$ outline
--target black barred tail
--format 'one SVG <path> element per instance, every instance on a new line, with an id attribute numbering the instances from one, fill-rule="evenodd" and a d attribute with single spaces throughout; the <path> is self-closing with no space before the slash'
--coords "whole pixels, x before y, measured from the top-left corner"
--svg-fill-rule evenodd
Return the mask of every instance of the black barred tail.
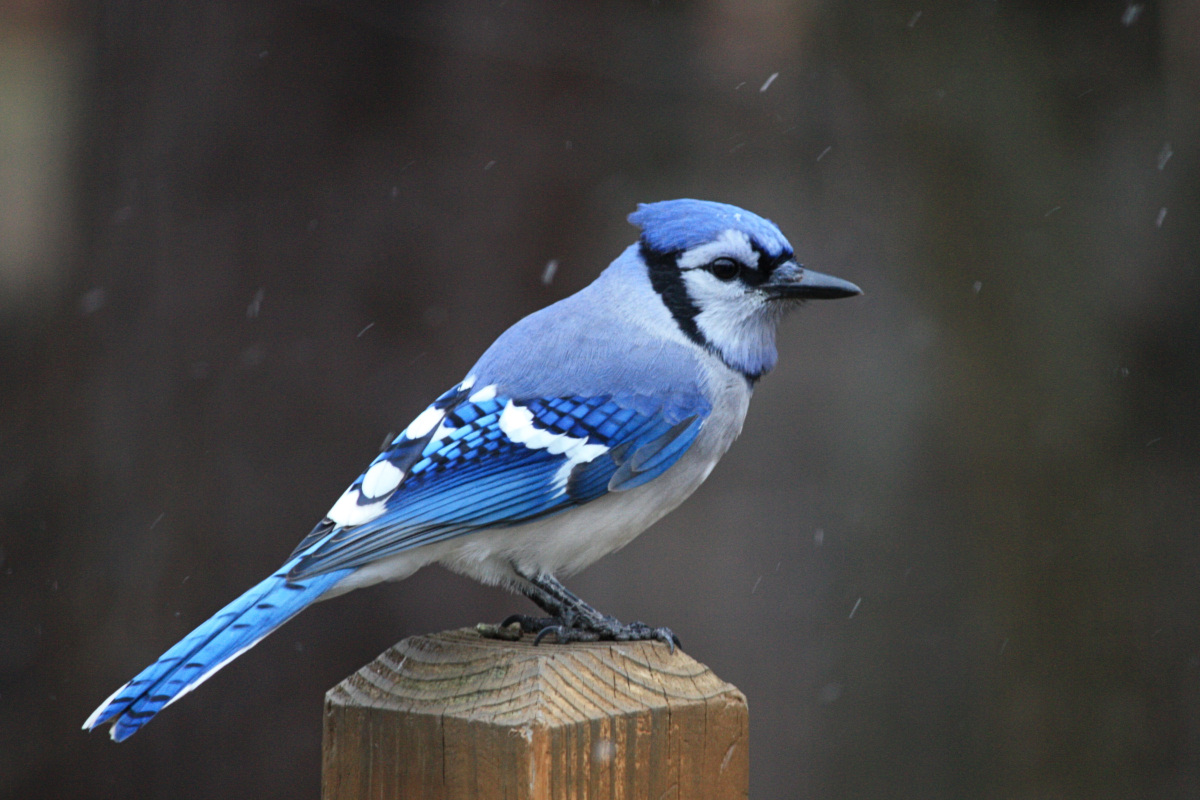
<path id="1" fill-rule="evenodd" d="M 352 570 L 339 570 L 291 582 L 285 577 L 294 560 L 277 573 L 254 587 L 197 628 L 99 706 L 83 726 L 88 731 L 111 721 L 110 737 L 115 741 L 122 741 L 135 733 L 161 710 L 190 691 L 317 599 Z"/>

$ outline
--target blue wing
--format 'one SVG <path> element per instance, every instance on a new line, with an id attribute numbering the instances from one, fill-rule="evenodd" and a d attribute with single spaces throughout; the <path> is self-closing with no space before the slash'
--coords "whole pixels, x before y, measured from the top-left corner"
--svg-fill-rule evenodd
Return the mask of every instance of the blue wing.
<path id="1" fill-rule="evenodd" d="M 650 481 L 670 468 L 692 444 L 709 414 L 710 406 L 699 399 L 683 403 L 677 396 L 661 401 L 643 396 L 566 396 L 550 398 L 514 398 L 497 395 L 492 386 L 468 396 L 470 386 L 448 392 L 426 410 L 354 483 L 293 555 L 302 555 L 289 574 L 293 580 L 357 566 L 419 546 L 486 528 L 511 526 L 568 510 L 608 493 L 629 490 Z"/>
<path id="2" fill-rule="evenodd" d="M 118 741 L 128 738 L 159 712 L 321 596 L 363 564 L 408 549 L 483 528 L 511 525 L 558 513 L 605 495 L 641 486 L 669 469 L 694 441 L 709 413 L 708 404 L 675 396 L 662 401 L 642 396 L 559 397 L 518 400 L 497 395 L 491 387 L 468 396 L 469 387 L 460 386 L 439 398 L 362 474 L 277 572 L 214 615 L 105 701 L 84 724 L 86 730 L 112 722 L 111 736 Z"/>

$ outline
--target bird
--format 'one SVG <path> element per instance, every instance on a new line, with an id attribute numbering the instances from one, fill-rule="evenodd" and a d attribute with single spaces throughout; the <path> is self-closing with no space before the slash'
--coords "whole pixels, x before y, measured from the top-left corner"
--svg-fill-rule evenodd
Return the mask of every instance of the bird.
<path id="1" fill-rule="evenodd" d="M 537 642 L 658 640 L 674 650 L 680 640 L 669 628 L 617 621 L 584 601 L 559 582 L 628 543 L 686 499 L 703 483 L 741 431 L 755 384 L 777 364 L 776 329 L 786 312 L 808 300 L 848 298 L 862 293 L 853 283 L 803 267 L 778 225 L 740 207 L 706 200 L 679 199 L 642 204 L 627 218 L 641 233 L 589 286 L 516 322 L 489 347 L 463 380 L 432 402 L 356 478 L 277 571 L 207 620 L 102 703 L 83 724 L 86 731 L 108 724 L 113 741 L 126 740 L 154 717 L 312 603 L 386 580 L 399 580 L 434 562 L 488 585 L 499 585 L 529 597 L 547 616 L 516 614 L 488 630 L 535 634 Z"/>

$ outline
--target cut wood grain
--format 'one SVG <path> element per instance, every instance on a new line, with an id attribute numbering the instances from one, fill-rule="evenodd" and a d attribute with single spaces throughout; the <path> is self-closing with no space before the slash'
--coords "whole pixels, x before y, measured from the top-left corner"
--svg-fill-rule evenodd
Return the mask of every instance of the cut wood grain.
<path id="1" fill-rule="evenodd" d="M 744 798 L 748 795 L 748 716 L 745 695 L 687 655 L 656 642 L 532 644 L 532 636 L 513 643 L 484 638 L 471 629 L 407 638 L 329 691 L 326 699 L 322 796 L 327 800 L 414 798 L 444 800 L 507 798 L 537 800 Z"/>

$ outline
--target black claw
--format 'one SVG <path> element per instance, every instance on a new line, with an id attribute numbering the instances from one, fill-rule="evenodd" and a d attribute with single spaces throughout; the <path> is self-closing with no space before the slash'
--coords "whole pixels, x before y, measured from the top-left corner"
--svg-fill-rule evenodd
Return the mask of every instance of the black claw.
<path id="1" fill-rule="evenodd" d="M 673 656 L 676 647 L 682 648 L 681 642 L 679 638 L 670 628 L 664 627 L 659 627 L 652 630 L 653 638 L 668 645 Z"/>
<path id="2" fill-rule="evenodd" d="M 683 649 L 679 638 L 670 628 L 664 627 L 653 628 L 639 621 L 627 626 L 629 639 L 642 640 L 656 640 L 668 645 L 670 654 L 674 655 L 676 647 Z"/>
<path id="3" fill-rule="evenodd" d="M 534 639 L 533 643 L 534 647 L 539 645 L 543 638 L 552 633 L 555 634 L 557 640 L 561 643 L 565 641 L 562 635 L 562 631 L 565 629 L 561 626 L 547 626 L 538 632 Z"/>
<path id="4" fill-rule="evenodd" d="M 534 640 L 535 647 L 548 635 L 554 634 L 557 642 L 561 644 L 580 641 L 593 642 L 606 638 L 599 632 L 591 630 L 563 625 L 550 625 L 539 631 Z"/>

